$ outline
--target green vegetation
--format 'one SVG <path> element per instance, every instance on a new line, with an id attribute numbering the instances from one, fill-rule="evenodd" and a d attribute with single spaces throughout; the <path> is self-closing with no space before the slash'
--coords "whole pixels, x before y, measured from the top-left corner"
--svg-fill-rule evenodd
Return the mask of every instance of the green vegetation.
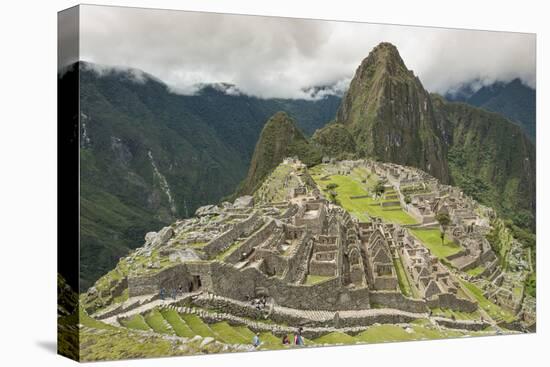
<path id="1" fill-rule="evenodd" d="M 371 327 L 367 330 L 357 335 L 356 339 L 363 341 L 361 342 L 373 343 L 383 341 L 389 342 L 398 341 L 412 340 L 416 339 L 413 333 L 407 333 L 402 327 L 394 325 L 382 325 Z"/>
<path id="2" fill-rule="evenodd" d="M 361 221 L 369 221 L 371 217 L 379 217 L 386 221 L 402 224 L 416 224 L 415 219 L 405 212 L 398 206 L 383 207 L 379 204 L 386 199 L 372 199 L 369 195 L 367 188 L 373 184 L 373 179 L 366 179 L 366 174 L 362 171 L 354 171 L 352 176 L 334 175 L 330 176 L 328 180 L 320 180 L 323 175 L 322 166 L 316 170 L 311 170 L 312 176 L 315 181 L 323 190 L 327 189 L 328 185 L 337 185 L 334 190 L 338 195 L 338 199 L 342 207 L 347 210 Z M 366 184 L 361 183 L 361 180 L 368 180 Z M 353 197 L 361 197 L 359 198 L 352 198 Z"/>
<path id="3" fill-rule="evenodd" d="M 525 131 L 534 143 L 535 139 L 536 129 L 536 91 L 522 83 L 518 77 L 510 82 L 506 83 L 497 82 L 483 87 L 464 101 L 467 103 L 491 111 L 501 114 L 511 120 L 520 124 Z"/>
<path id="4" fill-rule="evenodd" d="M 466 335 L 464 332 L 455 330 L 446 329 L 436 330 L 433 326 L 416 324 L 411 325 L 409 333 L 403 327 L 389 324 L 373 326 L 355 336 L 351 336 L 340 332 L 334 332 L 323 336 L 314 340 L 315 343 L 324 344 L 347 344 L 391 342 L 417 340 L 432 339 L 436 339 L 462 336 Z M 484 335 L 484 332 L 476 333 L 470 333 L 470 335 Z"/>
<path id="5" fill-rule="evenodd" d="M 80 160 L 81 174 L 81 289 L 85 290 L 104 274 L 115 266 L 117 259 L 143 244 L 144 233 L 158 230 L 175 219 L 192 215 L 198 206 L 217 202 L 223 197 L 233 193 L 245 175 L 258 136 L 266 120 L 276 112 L 283 110 L 295 117 L 300 127 L 309 135 L 333 118 L 340 101 L 340 97 L 330 96 L 317 100 L 265 99 L 244 95 L 230 95 L 213 87 L 204 87 L 198 95 L 188 96 L 173 93 L 161 82 L 147 76 L 144 83 L 136 83 L 131 75 L 123 71 L 114 71 L 97 74 L 89 64 L 81 63 L 78 78 L 80 83 L 81 131 L 89 140 L 82 139 Z M 149 150 L 158 169 L 169 185 L 175 205 L 175 214 L 153 170 Z M 75 76 L 75 72 L 70 71 L 60 78 L 61 87 Z M 151 202 L 150 197 L 159 198 Z"/>
<path id="6" fill-rule="evenodd" d="M 184 344 L 179 341 L 175 341 L 167 340 L 160 336 L 151 335 L 144 339 L 143 335 L 138 333 L 133 332 L 131 328 L 115 327 L 90 318 L 81 308 L 79 320 L 83 327 L 80 331 L 80 356 L 82 361 L 96 361 L 108 359 L 113 360 L 133 358 L 155 357 L 181 355 L 186 354 L 194 354 L 204 352 L 208 353 L 221 351 L 221 346 L 216 347 L 212 346 L 200 347 L 199 342 L 195 343 L 185 342 L 185 349 L 180 349 Z M 137 330 L 144 330 L 138 327 Z"/>
<path id="7" fill-rule="evenodd" d="M 449 309 L 434 308 L 430 310 L 432 310 L 432 314 L 435 316 L 439 316 L 449 318 L 453 318 L 453 317 L 458 320 L 480 320 L 481 316 L 481 314 L 477 311 L 471 313 L 456 311 Z"/>
<path id="8" fill-rule="evenodd" d="M 441 112 L 449 118 L 453 131 L 453 143 L 448 152 L 449 168 L 454 181 L 467 194 L 482 203 L 495 209 L 502 217 L 514 220 L 516 225 L 530 231 L 534 231 L 535 173 L 535 151 L 533 143 L 529 140 L 519 127 L 497 114 L 463 104 L 438 101 L 435 105 Z"/>
<path id="9" fill-rule="evenodd" d="M 266 332 L 263 332 L 259 334 L 259 336 L 261 344 L 261 349 L 271 350 L 274 349 L 281 349 L 287 347 L 289 347 L 282 344 L 282 338 L 278 338 L 278 337 L 270 333 Z M 292 340 L 292 336 L 289 336 L 289 340 L 293 341 Z"/>
<path id="10" fill-rule="evenodd" d="M 182 319 L 176 311 L 171 309 L 169 310 L 162 310 L 161 313 L 163 317 L 170 325 L 172 329 L 173 329 L 177 336 L 184 337 L 192 337 L 196 335 Z"/>
<path id="11" fill-rule="evenodd" d="M 125 320 L 121 320 L 121 324 L 126 327 L 130 329 L 140 330 L 147 331 L 151 331 L 151 329 L 145 320 L 142 315 L 138 314 L 136 315 L 135 315 L 129 319 Z"/>
<path id="12" fill-rule="evenodd" d="M 426 229 L 414 228 L 409 231 L 416 237 L 430 250 L 432 254 L 440 259 L 444 259 L 448 256 L 458 253 L 461 249 L 461 247 L 452 241 L 446 239 L 442 245 L 440 233 L 442 233 L 437 229 Z"/>
<path id="13" fill-rule="evenodd" d="M 422 101 L 426 92 L 413 74 L 403 62 L 396 47 L 388 43 L 382 43 L 372 50 L 367 58 L 363 60 L 356 73 L 343 100 L 335 120 L 348 129 L 355 140 L 357 156 L 373 158 L 382 161 L 399 163 L 421 168 L 446 182 L 450 181 L 446 162 L 438 157 L 444 157 L 446 151 L 441 133 L 437 128 L 436 116 L 431 112 L 423 114 L 419 105 L 412 107 L 408 102 L 411 97 Z M 399 137 L 399 142 L 408 142 L 397 148 L 388 148 L 388 137 Z M 397 119 L 396 116 L 407 113 L 407 120 Z M 433 109 L 429 103 L 426 108 Z M 427 115 L 430 122 L 425 121 Z M 428 156 L 424 152 L 431 152 Z"/>
<path id="14" fill-rule="evenodd" d="M 474 268 L 466 271 L 466 273 L 474 277 L 479 275 L 485 271 L 485 267 L 481 266 L 478 266 Z"/>
<path id="15" fill-rule="evenodd" d="M 216 337 L 215 333 L 211 330 L 209 326 L 201 320 L 198 316 L 190 314 L 184 314 L 180 316 L 184 322 L 188 325 L 195 335 L 199 335 L 203 337 L 211 337 L 215 338 Z"/>
<path id="16" fill-rule="evenodd" d="M 334 332 L 327 334 L 320 337 L 314 340 L 315 343 L 320 344 L 353 344 L 357 342 L 357 340 L 353 337 L 349 335 L 339 332 Z"/>
<path id="17" fill-rule="evenodd" d="M 374 192 L 377 196 L 381 196 L 385 191 L 385 186 L 383 182 L 382 181 L 378 181 L 375 186 L 374 188 Z"/>
<path id="18" fill-rule="evenodd" d="M 323 155 L 326 156 L 337 159 L 347 159 L 353 157 L 356 150 L 355 142 L 351 134 L 342 124 L 331 123 L 316 131 L 312 137 L 312 142 L 319 146 Z"/>
<path id="19" fill-rule="evenodd" d="M 333 277 L 328 276 L 324 276 L 314 275 L 309 274 L 306 279 L 305 284 L 310 285 L 316 284 L 332 278 Z"/>
<path id="20" fill-rule="evenodd" d="M 472 283 L 466 281 L 460 280 L 462 285 L 475 299 L 478 303 L 480 308 L 481 308 L 488 313 L 490 317 L 494 319 L 498 322 L 498 320 L 503 320 L 507 322 L 512 322 L 515 318 L 510 312 L 493 303 L 486 298 L 481 290 L 477 286 Z"/>
<path id="21" fill-rule="evenodd" d="M 166 320 L 164 318 L 162 314 L 156 309 L 148 313 L 145 317 L 145 321 L 150 328 L 154 331 L 158 333 L 165 334 L 174 334 L 174 331 L 170 327 Z"/>
<path id="22" fill-rule="evenodd" d="M 263 181 L 285 158 L 296 156 L 305 164 L 309 166 L 317 164 L 321 162 L 321 154 L 318 148 L 309 142 L 303 134 L 297 127 L 294 120 L 284 112 L 277 112 L 268 120 L 263 129 L 257 142 L 246 179 L 242 183 L 238 190 L 238 194 L 252 194 L 258 189 Z"/>
<path id="23" fill-rule="evenodd" d="M 530 273 L 526 280 L 525 288 L 525 292 L 529 295 L 533 297 L 536 297 L 536 274 L 534 273 Z"/>
<path id="24" fill-rule="evenodd" d="M 440 225 L 441 227 L 441 233 L 440 235 L 442 246 L 445 242 L 445 233 L 448 227 L 451 223 L 451 221 L 450 216 L 446 213 L 440 213 L 436 215 L 436 219 Z"/>
<path id="25" fill-rule="evenodd" d="M 221 322 L 210 325 L 210 329 L 216 334 L 218 340 L 224 341 L 230 344 L 252 344 L 252 339 L 242 334 L 237 330 L 231 326 L 226 322 Z"/>
<path id="26" fill-rule="evenodd" d="M 400 258 L 394 258 L 393 261 L 396 271 L 398 279 L 399 286 L 401 291 L 404 295 L 408 297 L 412 296 L 412 292 L 410 283 Z"/>

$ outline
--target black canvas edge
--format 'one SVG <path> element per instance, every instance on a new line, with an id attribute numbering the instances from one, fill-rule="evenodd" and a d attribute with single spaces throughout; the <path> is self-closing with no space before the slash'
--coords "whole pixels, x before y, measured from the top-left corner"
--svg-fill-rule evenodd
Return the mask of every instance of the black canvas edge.
<path id="1" fill-rule="evenodd" d="M 76 6 L 71 8 L 63 10 L 58 13 L 57 120 L 57 260 L 58 282 L 58 315 L 57 350 L 58 354 L 74 360 L 80 360 L 79 307 L 78 301 L 79 285 L 80 209 L 79 188 L 79 115 L 79 22 L 80 7 Z M 68 310 L 72 315 L 60 318 L 59 309 L 67 306 L 71 305 Z M 67 295 L 71 301 L 67 302 Z"/>

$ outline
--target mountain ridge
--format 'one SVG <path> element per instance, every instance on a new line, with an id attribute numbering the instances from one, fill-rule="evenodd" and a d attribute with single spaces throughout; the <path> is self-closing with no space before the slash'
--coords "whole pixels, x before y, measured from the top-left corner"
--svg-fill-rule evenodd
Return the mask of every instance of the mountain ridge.
<path id="1" fill-rule="evenodd" d="M 464 85 L 453 93 L 449 93 L 445 94 L 445 98 L 453 102 L 462 102 L 494 112 L 499 113 L 522 127 L 530 139 L 534 142 L 536 138 L 536 90 L 522 83 L 518 77 L 508 82 L 497 82 L 483 86 L 477 90 L 473 90 L 470 84 Z"/>
<path id="2" fill-rule="evenodd" d="M 82 215 L 81 220 L 81 289 L 86 289 L 98 277 L 113 266 L 119 258 L 141 244 L 145 232 L 158 229 L 178 218 L 190 216 L 199 206 L 220 200 L 233 192 L 246 175 L 255 144 L 266 120 L 277 111 L 285 110 L 295 118 L 300 128 L 310 133 L 334 116 L 340 98 L 330 97 L 317 101 L 273 99 L 262 99 L 240 95 L 230 95 L 214 88 L 204 88 L 200 94 L 189 96 L 173 93 L 166 84 L 144 72 L 119 68 L 102 68 L 84 62 L 60 75 L 61 82 L 78 71 L 81 90 L 80 142 Z"/>

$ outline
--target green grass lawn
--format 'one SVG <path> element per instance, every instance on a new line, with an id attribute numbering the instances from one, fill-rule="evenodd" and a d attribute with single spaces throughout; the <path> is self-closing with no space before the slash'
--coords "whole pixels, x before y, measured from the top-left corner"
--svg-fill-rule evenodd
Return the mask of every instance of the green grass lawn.
<path id="1" fill-rule="evenodd" d="M 479 275 L 485 271 L 485 267 L 481 266 L 478 266 L 474 268 L 466 271 L 466 273 L 472 276 L 477 276 Z"/>
<path id="2" fill-rule="evenodd" d="M 396 258 L 398 259 L 393 259 L 395 269 L 397 274 L 399 286 L 401 290 L 404 295 L 409 297 L 412 296 L 412 292 L 410 283 L 405 270 L 401 261 L 400 258 Z"/>
<path id="3" fill-rule="evenodd" d="M 515 318 L 513 314 L 490 301 L 484 296 L 482 290 L 478 288 L 475 284 L 462 280 L 460 281 L 462 285 L 477 301 L 480 307 L 489 314 L 489 316 L 497 321 L 500 319 L 509 322 L 513 321 Z"/>
<path id="4" fill-rule="evenodd" d="M 233 329 L 240 334 L 244 336 L 247 340 L 252 341 L 252 339 L 254 336 L 255 335 L 253 331 L 251 331 L 248 327 L 244 326 L 232 326 Z"/>
<path id="5" fill-rule="evenodd" d="M 455 317 L 455 319 L 460 320 L 480 320 L 481 316 L 481 314 L 477 311 L 475 311 L 471 313 L 456 311 L 449 309 L 433 308 L 431 313 L 435 316 L 439 316 L 449 318 Z"/>
<path id="6" fill-rule="evenodd" d="M 194 335 L 199 335 L 203 337 L 211 337 L 216 338 L 216 334 L 212 331 L 208 325 L 202 321 L 202 319 L 195 315 L 189 314 L 182 314 L 181 317 L 183 321 L 187 324 L 192 331 L 193 331 Z"/>
<path id="7" fill-rule="evenodd" d="M 180 317 L 178 313 L 174 310 L 164 310 L 160 312 L 164 318 L 171 326 L 177 336 L 184 337 L 192 337 L 196 335 L 189 327 Z"/>
<path id="8" fill-rule="evenodd" d="M 121 321 L 121 324 L 126 327 L 132 329 L 138 330 L 151 331 L 151 329 L 147 323 L 146 322 L 142 315 L 138 314 L 127 320 L 125 320 Z"/>
<path id="9" fill-rule="evenodd" d="M 311 275 L 312 274 L 308 275 L 307 276 L 305 283 L 305 284 L 310 285 L 316 284 L 332 278 L 334 277 L 328 276 Z"/>
<path id="10" fill-rule="evenodd" d="M 261 343 L 262 343 L 266 345 L 282 345 L 282 338 L 279 338 L 272 334 L 268 332 L 263 332 L 259 334 L 259 335 Z M 289 340 L 293 341 L 292 337 L 294 336 L 290 335 L 289 336 Z"/>
<path id="11" fill-rule="evenodd" d="M 220 323 L 211 324 L 210 329 L 217 335 L 216 339 L 223 341 L 229 344 L 252 344 L 252 338 L 248 338 L 248 337 L 242 334 L 236 329 L 231 326 L 226 322 L 218 322 Z"/>
<path id="12" fill-rule="evenodd" d="M 165 320 L 160 312 L 156 308 L 149 313 L 145 317 L 145 321 L 153 331 L 163 334 L 174 334 L 174 332 L 169 326 L 169 325 Z"/>
<path id="13" fill-rule="evenodd" d="M 462 248 L 457 244 L 447 238 L 446 237 L 443 245 L 439 234 L 441 233 L 439 229 L 410 229 L 411 233 L 420 241 L 430 250 L 432 254 L 440 259 L 444 259 L 448 256 L 458 253 Z"/>
<path id="14" fill-rule="evenodd" d="M 427 326 L 416 324 L 411 325 L 412 332 L 408 332 L 400 326 L 388 324 L 372 326 L 366 330 L 354 336 L 351 336 L 343 333 L 335 332 L 328 334 L 314 340 L 317 344 L 344 344 L 367 343 L 372 343 L 391 342 L 417 340 L 432 339 L 437 339 L 464 336 L 464 332 L 446 329 L 440 330 Z"/>
<path id="15" fill-rule="evenodd" d="M 333 190 L 338 193 L 337 198 L 340 202 L 341 206 L 361 221 L 369 221 L 371 216 L 379 217 L 386 221 L 401 224 L 417 224 L 416 220 L 398 206 L 382 207 L 379 203 L 385 199 L 373 199 L 370 197 L 355 199 L 349 197 L 368 195 L 370 194 L 366 187 L 367 185 L 360 182 L 360 179 L 357 179 L 352 176 L 332 175 L 329 180 L 320 180 L 323 174 L 313 176 L 317 184 L 324 190 L 330 183 L 339 185 Z"/>
<path id="16" fill-rule="evenodd" d="M 320 344 L 353 344 L 357 342 L 357 340 L 353 337 L 347 334 L 339 332 L 334 332 L 327 334 L 320 337 L 314 340 L 315 343 Z"/>

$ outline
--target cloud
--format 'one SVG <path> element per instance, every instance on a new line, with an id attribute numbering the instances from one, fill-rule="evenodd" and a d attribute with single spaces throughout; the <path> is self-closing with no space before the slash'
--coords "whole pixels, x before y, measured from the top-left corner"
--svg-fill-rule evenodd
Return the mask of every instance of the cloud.
<path id="1" fill-rule="evenodd" d="M 196 90 L 196 85 L 206 83 L 229 83 L 237 86 L 239 92 L 264 97 L 317 98 L 323 94 L 338 93 L 347 86 L 361 60 L 381 41 L 395 43 L 408 67 L 415 72 L 429 91 L 443 93 L 461 84 L 476 81 L 483 83 L 512 80 L 518 76 L 525 84 L 535 87 L 535 36 L 531 34 L 446 29 L 328 21 L 145 9 L 92 6 L 81 6 L 80 35 L 80 59 L 106 65 L 135 68 L 146 71 L 164 81 L 175 91 L 190 93 Z M 331 86 L 317 91 L 312 97 L 312 86 Z"/>

